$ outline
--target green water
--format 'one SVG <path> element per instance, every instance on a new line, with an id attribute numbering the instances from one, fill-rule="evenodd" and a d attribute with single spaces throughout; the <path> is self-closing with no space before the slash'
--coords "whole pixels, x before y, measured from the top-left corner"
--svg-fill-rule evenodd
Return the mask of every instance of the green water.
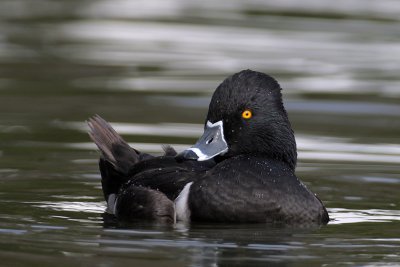
<path id="1" fill-rule="evenodd" d="M 0 266 L 345 266 L 395 266 L 400 264 L 400 137 L 400 4 L 390 1 L 303 1 L 299 6 L 290 1 L 254 1 L 204 2 L 170 0 L 166 1 L 103 1 L 95 0 L 77 1 L 0 1 Z M 298 176 L 323 199 L 334 221 L 322 228 L 273 228 L 263 225 L 236 225 L 214 224 L 162 226 L 144 224 L 121 226 L 103 216 L 104 209 L 97 160 L 99 155 L 86 133 L 85 119 L 94 114 L 104 116 L 136 148 L 156 154 L 161 153 L 161 144 L 174 144 L 179 151 L 193 144 L 201 132 L 211 93 L 226 76 L 246 68 L 266 72 L 277 78 L 283 88 L 284 101 L 296 135 L 299 153 Z"/>

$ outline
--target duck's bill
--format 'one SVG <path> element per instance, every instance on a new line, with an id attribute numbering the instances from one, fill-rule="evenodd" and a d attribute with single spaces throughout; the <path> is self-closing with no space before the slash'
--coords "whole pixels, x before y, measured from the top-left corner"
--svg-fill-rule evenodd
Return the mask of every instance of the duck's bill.
<path id="1" fill-rule="evenodd" d="M 228 151 L 228 146 L 224 137 L 223 128 L 223 122 L 219 121 L 214 123 L 207 121 L 207 123 L 203 134 L 200 138 L 195 145 L 185 150 L 176 156 L 178 160 L 191 160 L 204 161 L 212 158 L 218 155 L 222 155 Z"/>

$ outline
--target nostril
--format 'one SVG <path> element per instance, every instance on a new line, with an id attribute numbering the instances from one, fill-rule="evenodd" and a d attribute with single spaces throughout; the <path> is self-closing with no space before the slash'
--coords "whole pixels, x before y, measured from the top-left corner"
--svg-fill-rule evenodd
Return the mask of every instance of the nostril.
<path id="1" fill-rule="evenodd" d="M 206 144 L 210 144 L 213 140 L 213 138 L 212 138 L 208 140 L 207 139 Z"/>

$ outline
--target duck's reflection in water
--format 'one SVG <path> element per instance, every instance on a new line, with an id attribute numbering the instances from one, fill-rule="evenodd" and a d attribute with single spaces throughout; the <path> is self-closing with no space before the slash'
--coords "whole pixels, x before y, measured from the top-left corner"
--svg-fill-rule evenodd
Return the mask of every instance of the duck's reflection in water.
<path id="1" fill-rule="evenodd" d="M 300 258 L 312 258 L 316 255 L 304 255 L 302 252 L 307 244 L 302 241 L 302 236 L 309 235 L 317 232 L 322 226 L 314 224 L 289 225 L 267 224 L 206 224 L 194 223 L 190 224 L 178 223 L 174 225 L 157 224 L 141 220 L 136 222 L 120 222 L 112 215 L 103 213 L 105 233 L 101 238 L 108 241 L 103 246 L 126 246 L 138 249 L 146 249 L 158 256 L 161 251 L 175 253 L 171 256 L 185 263 L 189 266 L 287 266 L 290 262 Z M 114 244 L 109 240 L 115 240 Z"/>

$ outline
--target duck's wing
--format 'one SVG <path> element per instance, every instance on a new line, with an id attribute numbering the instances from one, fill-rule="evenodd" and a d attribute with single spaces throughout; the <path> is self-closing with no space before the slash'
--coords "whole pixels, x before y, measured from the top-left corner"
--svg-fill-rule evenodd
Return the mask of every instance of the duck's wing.
<path id="1" fill-rule="evenodd" d="M 165 194 L 169 199 L 174 200 L 179 194 L 187 183 L 195 181 L 199 179 L 210 169 L 215 166 L 215 162 L 212 160 L 200 162 L 196 161 L 190 161 L 178 162 L 175 157 L 167 156 L 159 157 L 139 162 L 131 169 L 129 174 L 131 178 L 130 179 L 126 186 L 134 185 L 137 186 L 141 186 L 157 190 Z"/>
<path id="2" fill-rule="evenodd" d="M 168 223 L 175 222 L 175 208 L 174 201 L 187 183 L 197 180 L 210 168 L 216 164 L 212 162 L 205 162 L 199 163 L 194 161 L 182 162 L 177 162 L 174 156 L 163 156 L 142 161 L 134 165 L 129 174 L 130 178 L 128 182 L 123 183 L 117 194 L 111 196 L 108 202 L 108 212 L 116 215 L 118 219 L 131 221 L 138 219 L 144 219 L 157 222 L 166 222 Z M 118 177 L 112 181 L 117 181 Z"/>

